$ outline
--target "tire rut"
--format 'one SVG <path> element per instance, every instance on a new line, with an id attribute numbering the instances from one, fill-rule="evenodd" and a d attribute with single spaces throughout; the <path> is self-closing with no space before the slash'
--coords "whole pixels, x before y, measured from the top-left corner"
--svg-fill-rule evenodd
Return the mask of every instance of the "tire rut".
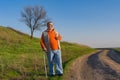
<path id="1" fill-rule="evenodd" d="M 120 80 L 120 74 L 116 73 L 118 72 L 114 70 L 109 66 L 109 64 L 104 63 L 103 57 L 99 56 L 102 54 L 105 54 L 105 50 L 103 51 L 102 51 L 93 55 L 91 55 L 88 59 L 87 63 L 93 70 L 93 74 L 94 72 L 93 77 L 94 77 L 93 80 Z"/>
<path id="2" fill-rule="evenodd" d="M 94 53 L 84 56 L 79 58 L 75 61 L 71 65 L 70 69 L 68 69 L 68 73 L 69 73 L 65 79 L 66 80 L 120 80 L 120 56 L 117 56 L 117 55 L 114 51 L 110 50 L 100 50 L 102 51 L 98 51 Z"/>
<path id="3" fill-rule="evenodd" d="M 120 64 L 120 55 L 119 55 L 114 51 L 112 50 L 106 55 L 116 62 Z"/>

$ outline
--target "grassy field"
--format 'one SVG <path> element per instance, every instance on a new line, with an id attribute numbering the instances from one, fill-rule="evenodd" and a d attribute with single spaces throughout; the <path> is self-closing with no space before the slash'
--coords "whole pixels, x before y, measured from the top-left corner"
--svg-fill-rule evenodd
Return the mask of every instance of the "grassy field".
<path id="1" fill-rule="evenodd" d="M 22 33 L 18 31 L 14 30 L 10 28 L 2 27 L 1 25 L 0 30 L 0 80 L 2 79 L 2 80 L 64 80 L 64 77 L 65 75 L 62 77 L 57 76 L 53 77 L 49 77 L 46 79 L 45 76 L 44 65 L 43 60 L 44 62 L 43 55 L 44 53 L 42 51 L 39 42 L 39 38 L 36 38 L 30 39 L 29 35 Z M 67 76 L 67 73 L 66 72 L 69 67 L 69 64 L 75 59 L 80 56 L 91 53 L 91 52 L 95 51 L 95 50 L 86 46 L 82 45 L 74 44 L 76 43 L 61 42 L 62 52 L 62 56 L 64 72 Z M 47 64 L 47 68 L 48 70 L 48 66 Z"/>

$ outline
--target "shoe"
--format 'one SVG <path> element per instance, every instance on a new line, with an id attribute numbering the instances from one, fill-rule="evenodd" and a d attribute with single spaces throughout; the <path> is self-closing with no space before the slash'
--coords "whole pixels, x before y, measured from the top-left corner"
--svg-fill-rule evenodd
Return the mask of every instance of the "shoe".
<path id="1" fill-rule="evenodd" d="M 63 74 L 56 74 L 59 76 L 63 76 Z"/>
<path id="2" fill-rule="evenodd" d="M 53 74 L 49 76 L 51 76 L 52 77 L 56 75 Z"/>

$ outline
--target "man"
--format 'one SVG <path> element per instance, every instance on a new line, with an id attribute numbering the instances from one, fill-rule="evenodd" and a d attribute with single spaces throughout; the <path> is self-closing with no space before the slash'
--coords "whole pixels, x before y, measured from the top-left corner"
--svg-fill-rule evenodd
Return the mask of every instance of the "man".
<path id="1" fill-rule="evenodd" d="M 54 64 L 55 62 L 56 66 L 56 73 L 58 76 L 62 76 L 63 74 L 62 62 L 61 55 L 60 45 L 59 42 L 62 38 L 60 34 L 54 29 L 54 26 L 52 22 L 48 22 L 47 24 L 47 28 L 42 34 L 40 42 L 41 46 L 44 52 L 45 51 L 46 52 L 48 60 L 49 66 L 49 72 L 50 76 L 54 76 L 55 75 Z"/>

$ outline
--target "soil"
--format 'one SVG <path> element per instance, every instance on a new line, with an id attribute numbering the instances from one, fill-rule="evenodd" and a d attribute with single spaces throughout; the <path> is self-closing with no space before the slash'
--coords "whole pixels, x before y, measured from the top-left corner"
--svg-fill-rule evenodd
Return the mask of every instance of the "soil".
<path id="1" fill-rule="evenodd" d="M 65 80 L 120 80 L 120 57 L 117 53 L 112 50 L 100 50 L 96 52 L 88 55 L 86 55 L 82 57 L 80 57 L 73 62 L 70 66 L 71 66 L 68 71 L 67 73 L 69 73 L 65 76 Z"/>

